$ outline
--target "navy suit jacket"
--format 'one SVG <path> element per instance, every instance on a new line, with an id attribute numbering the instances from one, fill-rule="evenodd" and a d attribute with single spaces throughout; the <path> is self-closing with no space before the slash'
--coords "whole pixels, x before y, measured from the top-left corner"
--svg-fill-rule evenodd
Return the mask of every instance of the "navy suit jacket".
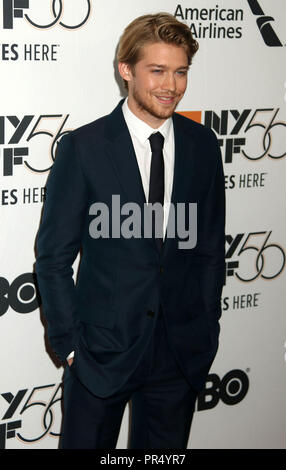
<path id="1" fill-rule="evenodd" d="M 172 203 L 197 203 L 197 243 L 194 249 L 179 249 L 177 236 L 165 239 L 162 251 L 158 252 L 153 238 L 127 238 L 123 236 L 95 239 L 90 233 L 90 224 L 94 217 L 88 213 L 93 202 L 101 202 L 111 209 L 113 195 L 120 195 L 120 203 L 135 202 L 143 209 L 145 198 L 133 145 L 122 111 L 122 100 L 112 113 L 67 134 L 60 141 L 56 158 L 48 179 L 45 205 L 37 241 L 36 272 L 45 315 L 47 319 L 49 341 L 62 362 L 73 349 L 75 354 L 72 370 L 87 388 L 100 397 L 109 396 L 122 386 L 137 366 L 152 334 L 160 306 L 165 317 L 170 345 L 190 384 L 199 391 L 203 386 L 218 346 L 221 293 L 224 282 L 225 224 L 224 178 L 220 150 L 214 133 L 202 125 L 175 113 L 173 117 L 175 141 L 175 158 Z M 79 252 L 82 252 L 78 275 L 75 281 L 72 266 Z M 122 222 L 126 216 L 121 215 Z"/>

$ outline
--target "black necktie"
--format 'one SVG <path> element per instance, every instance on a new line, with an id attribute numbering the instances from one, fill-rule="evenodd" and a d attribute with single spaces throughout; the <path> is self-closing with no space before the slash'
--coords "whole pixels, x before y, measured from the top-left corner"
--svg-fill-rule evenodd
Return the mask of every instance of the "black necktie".
<path id="1" fill-rule="evenodd" d="M 149 195 L 148 202 L 153 204 L 156 203 L 160 203 L 163 209 L 164 199 L 164 162 L 163 155 L 164 137 L 158 132 L 149 137 L 152 153 L 151 167 L 150 176 Z M 155 238 L 156 243 L 159 251 L 161 250 L 163 242 L 163 212 L 161 212 L 160 236 Z M 154 215 L 152 218 L 152 231 L 154 237 L 155 233 Z M 156 212 L 152 213 L 155 215 Z"/>

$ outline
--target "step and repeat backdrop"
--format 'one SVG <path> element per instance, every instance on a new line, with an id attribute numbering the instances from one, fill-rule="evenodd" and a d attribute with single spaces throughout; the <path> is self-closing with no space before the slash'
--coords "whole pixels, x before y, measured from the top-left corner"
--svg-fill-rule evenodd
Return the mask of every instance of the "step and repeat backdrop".
<path id="1" fill-rule="evenodd" d="M 34 271 L 35 255 L 35 240 L 41 216 L 47 178 L 54 161 L 57 142 L 64 133 L 108 113 L 116 106 L 123 93 L 116 70 L 115 53 L 119 38 L 128 22 L 143 14 L 166 11 L 188 24 L 200 47 L 191 67 L 188 89 L 177 111 L 214 129 L 221 145 L 227 200 L 226 253 L 226 283 L 223 291 L 220 348 L 202 393 L 197 402 L 189 444 L 192 449 L 286 448 L 286 282 L 285 268 L 286 239 L 285 200 L 286 148 L 286 24 L 286 5 L 284 0 L 147 0 L 135 2 L 131 0 L 2 0 L 0 10 L 0 234 L 0 449 L 54 449 L 58 447 L 62 413 L 61 388 L 63 370 L 48 345 Z M 127 405 L 121 427 L 117 448 L 127 448 L 129 412 Z"/>

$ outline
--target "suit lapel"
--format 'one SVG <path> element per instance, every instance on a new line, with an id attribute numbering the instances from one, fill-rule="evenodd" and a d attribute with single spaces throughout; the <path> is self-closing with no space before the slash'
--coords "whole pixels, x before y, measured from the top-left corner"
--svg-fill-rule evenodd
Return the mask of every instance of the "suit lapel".
<path id="1" fill-rule="evenodd" d="M 122 100 L 112 113 L 108 116 L 108 120 L 106 130 L 106 135 L 109 144 L 107 150 L 113 166 L 121 185 L 122 189 L 126 196 L 128 201 L 138 203 L 141 207 L 146 201 L 140 173 L 131 137 L 122 112 L 122 105 L 124 100 Z"/>
<path id="2" fill-rule="evenodd" d="M 174 113 L 173 118 L 175 145 L 175 156 L 174 169 L 173 184 L 171 202 L 174 206 L 176 211 L 176 203 L 181 203 L 196 202 L 196 194 L 195 189 L 196 185 L 195 176 L 195 155 L 194 144 L 195 140 L 190 132 L 190 127 L 185 128 L 183 119 L 178 114 Z M 166 256 L 173 243 L 178 243 L 177 237 L 173 239 L 166 236 L 162 255 Z M 170 211 L 168 222 L 168 225 L 170 222 Z"/>
<path id="3" fill-rule="evenodd" d="M 186 196 L 190 189 L 191 181 L 194 176 L 193 169 L 194 171 L 194 139 L 189 130 L 183 127 L 184 122 L 181 121 L 179 116 L 175 113 L 173 117 L 175 145 L 175 158 L 174 173 L 172 194 L 171 201 L 174 204 L 181 202 L 186 202 Z"/>

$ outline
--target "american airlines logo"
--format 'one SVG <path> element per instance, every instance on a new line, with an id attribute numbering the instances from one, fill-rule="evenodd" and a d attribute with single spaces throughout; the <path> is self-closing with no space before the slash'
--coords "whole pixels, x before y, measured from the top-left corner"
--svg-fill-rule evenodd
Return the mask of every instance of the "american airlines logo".
<path id="1" fill-rule="evenodd" d="M 247 0 L 250 8 L 252 12 L 256 17 L 256 22 L 261 35 L 266 45 L 272 47 L 279 47 L 283 46 L 275 31 L 271 23 L 275 21 L 273 17 L 265 14 L 257 0 Z"/>

